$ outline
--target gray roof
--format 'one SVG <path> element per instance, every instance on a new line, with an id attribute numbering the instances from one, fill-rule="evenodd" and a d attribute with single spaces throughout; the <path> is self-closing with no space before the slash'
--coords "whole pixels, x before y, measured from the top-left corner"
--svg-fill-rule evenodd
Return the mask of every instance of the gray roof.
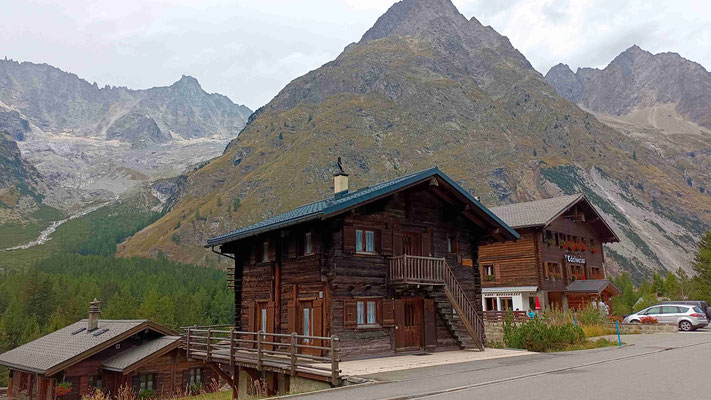
<path id="1" fill-rule="evenodd" d="M 126 369 L 155 354 L 165 350 L 174 348 L 178 343 L 181 337 L 175 336 L 164 336 L 149 341 L 139 346 L 133 347 L 116 355 L 102 363 L 102 368 L 113 371 L 120 372 L 126 372 Z"/>
<path id="2" fill-rule="evenodd" d="M 251 225 L 241 228 L 220 236 L 208 239 L 206 247 L 214 246 L 277 229 L 316 219 L 324 218 L 338 213 L 360 203 L 366 202 L 409 186 L 436 175 L 444 180 L 462 194 L 484 214 L 494 226 L 503 228 L 503 234 L 512 238 L 519 238 L 518 234 L 455 182 L 436 167 L 401 177 L 352 192 L 339 197 L 334 197 L 322 200 L 302 206 L 287 212 Z"/>
<path id="3" fill-rule="evenodd" d="M 122 340 L 121 335 L 150 322 L 146 320 L 99 320 L 98 329 L 91 332 L 87 332 L 88 319 L 80 321 L 21 346 L 0 355 L 0 364 L 17 369 L 44 374 L 63 363 L 117 339 Z M 104 329 L 108 329 L 99 335 Z"/>
<path id="4" fill-rule="evenodd" d="M 572 282 L 565 288 L 565 292 L 592 293 L 600 293 L 604 290 L 609 286 L 613 288 L 617 291 L 621 293 L 620 289 L 610 281 L 606 279 L 600 280 L 576 280 Z"/>
<path id="5" fill-rule="evenodd" d="M 583 198 L 583 194 L 575 194 L 546 199 L 513 204 L 491 208 L 491 211 L 506 223 L 515 229 L 529 227 L 546 226 L 562 213 Z"/>

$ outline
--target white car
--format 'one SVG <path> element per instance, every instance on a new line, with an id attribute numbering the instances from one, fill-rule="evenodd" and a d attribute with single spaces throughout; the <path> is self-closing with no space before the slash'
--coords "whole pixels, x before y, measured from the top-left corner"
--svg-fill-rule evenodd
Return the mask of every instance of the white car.
<path id="1" fill-rule="evenodd" d="M 680 330 L 685 331 L 689 331 L 708 326 L 709 323 L 704 312 L 699 307 L 680 304 L 665 304 L 663 305 L 657 305 L 646 308 L 636 313 L 626 316 L 622 323 L 640 323 L 643 317 L 652 317 L 657 319 L 658 323 L 674 324 L 678 325 Z"/>

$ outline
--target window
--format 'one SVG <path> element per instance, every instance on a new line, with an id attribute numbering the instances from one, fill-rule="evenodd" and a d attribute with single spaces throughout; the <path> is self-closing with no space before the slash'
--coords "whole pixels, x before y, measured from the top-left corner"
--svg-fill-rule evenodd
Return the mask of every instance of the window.
<path id="1" fill-rule="evenodd" d="M 374 231 L 368 230 L 356 230 L 356 253 L 375 253 L 375 235 Z"/>
<path id="2" fill-rule="evenodd" d="M 140 376 L 140 390 L 141 392 L 154 390 L 154 374 L 146 374 Z"/>
<path id="3" fill-rule="evenodd" d="M 447 239 L 448 252 L 451 253 L 453 252 L 453 248 L 452 239 L 453 238 L 449 237 Z"/>
<path id="4" fill-rule="evenodd" d="M 646 311 L 645 315 L 656 315 L 661 314 L 661 307 L 657 306 L 653 307 L 652 307 Z"/>
<path id="5" fill-rule="evenodd" d="M 357 300 L 357 325 L 366 327 L 371 326 L 379 326 L 378 311 L 378 300 L 372 299 L 374 300 Z"/>
<path id="6" fill-rule="evenodd" d="M 103 389 L 102 382 L 102 378 L 99 374 L 98 376 L 90 376 L 89 379 L 89 386 L 93 388 L 95 388 L 101 390 Z"/>
<path id="7" fill-rule="evenodd" d="M 270 242 L 267 241 L 263 242 L 262 255 L 262 262 L 268 262 L 269 260 L 269 243 Z"/>
<path id="8" fill-rule="evenodd" d="M 201 384 L 202 382 L 202 370 L 201 368 L 197 368 L 195 369 L 191 369 L 189 372 L 189 385 Z"/>
<path id="9" fill-rule="evenodd" d="M 489 298 L 485 298 L 485 307 L 487 311 L 497 311 L 497 305 L 496 298 L 495 298 L 487 297 Z"/>
<path id="10" fill-rule="evenodd" d="M 487 264 L 483 266 L 483 267 L 485 278 L 492 279 L 490 278 L 495 278 L 495 272 L 494 265 L 490 264 Z"/>
<path id="11" fill-rule="evenodd" d="M 311 232 L 307 232 L 305 235 L 304 246 L 304 255 L 311 255 L 312 253 L 312 236 Z"/>
<path id="12" fill-rule="evenodd" d="M 309 308 L 304 308 L 303 311 L 303 330 L 302 334 L 305 336 L 310 336 L 311 334 L 311 309 Z"/>
<path id="13" fill-rule="evenodd" d="M 561 276 L 561 271 L 560 264 L 556 263 L 546 262 L 546 276 L 549 277 L 560 278 Z"/>
<path id="14" fill-rule="evenodd" d="M 458 250 L 458 244 L 456 236 L 448 236 L 447 239 L 448 252 L 451 253 L 456 253 Z"/>
<path id="15" fill-rule="evenodd" d="M 676 314 L 682 312 L 679 307 L 673 306 L 662 306 L 662 314 Z"/>
<path id="16" fill-rule="evenodd" d="M 265 308 L 261 308 L 261 313 L 260 311 L 261 317 L 260 331 L 265 332 L 267 331 L 267 309 Z"/>
<path id="17" fill-rule="evenodd" d="M 506 311 L 513 310 L 513 299 L 510 297 L 502 297 L 501 300 L 500 298 L 501 302 L 502 311 Z"/>

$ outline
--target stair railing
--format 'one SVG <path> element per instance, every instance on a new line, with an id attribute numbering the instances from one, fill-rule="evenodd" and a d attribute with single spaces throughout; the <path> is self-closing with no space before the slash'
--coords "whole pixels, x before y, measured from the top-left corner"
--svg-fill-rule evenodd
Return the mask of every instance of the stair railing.
<path id="1" fill-rule="evenodd" d="M 443 264 L 443 274 L 445 286 L 445 292 L 450 302 L 454 307 L 458 315 L 469 333 L 474 340 L 479 350 L 483 351 L 483 325 L 477 309 L 469 299 L 466 293 L 459 283 L 453 271 L 445 261 Z"/>

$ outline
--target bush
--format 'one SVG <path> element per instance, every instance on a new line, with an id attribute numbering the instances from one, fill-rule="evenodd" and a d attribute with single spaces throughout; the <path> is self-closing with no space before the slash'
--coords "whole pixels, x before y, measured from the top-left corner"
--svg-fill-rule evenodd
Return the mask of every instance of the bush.
<path id="1" fill-rule="evenodd" d="M 530 351 L 541 352 L 559 351 L 564 349 L 569 346 L 581 344 L 585 341 L 585 336 L 583 331 L 580 327 L 576 327 L 570 323 L 566 323 L 562 325 L 554 325 L 547 323 L 543 318 L 536 318 L 517 325 L 513 324 L 513 316 L 509 314 L 504 323 L 504 341 L 507 347 L 525 349 Z"/>
<path id="2" fill-rule="evenodd" d="M 232 209 L 234 212 L 238 211 L 241 205 L 241 199 L 239 198 L 234 198 L 232 202 Z"/>
<path id="3" fill-rule="evenodd" d="M 658 322 L 658 320 L 656 318 L 648 316 L 646 316 L 639 319 L 642 324 L 657 324 Z"/>

